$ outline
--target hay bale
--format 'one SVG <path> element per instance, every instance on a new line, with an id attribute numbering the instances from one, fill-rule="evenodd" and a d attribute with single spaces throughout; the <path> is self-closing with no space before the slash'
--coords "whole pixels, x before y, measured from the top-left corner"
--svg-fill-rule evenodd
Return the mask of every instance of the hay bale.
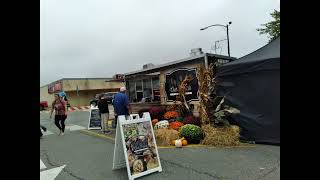
<path id="1" fill-rule="evenodd" d="M 162 146 L 167 146 L 171 145 L 171 141 L 174 140 L 179 139 L 179 132 L 175 130 L 171 129 L 159 129 L 155 130 L 155 136 L 157 144 L 157 145 Z"/>
<path id="2" fill-rule="evenodd" d="M 215 128 L 210 125 L 203 125 L 202 128 L 205 136 L 201 143 L 201 144 L 205 145 L 209 145 L 222 147 L 229 146 L 236 146 L 240 145 L 239 136 L 240 138 L 240 128 L 237 126 L 231 125 L 233 126 L 221 128 Z"/>

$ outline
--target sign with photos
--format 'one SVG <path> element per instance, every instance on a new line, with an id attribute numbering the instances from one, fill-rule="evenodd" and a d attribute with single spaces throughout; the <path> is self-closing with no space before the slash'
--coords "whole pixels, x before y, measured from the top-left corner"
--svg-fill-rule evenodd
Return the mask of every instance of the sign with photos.
<path id="1" fill-rule="evenodd" d="M 162 169 L 159 156 L 154 134 L 151 122 L 151 118 L 149 113 L 144 113 L 142 118 L 133 119 L 131 115 L 127 121 L 125 116 L 119 116 L 118 119 L 116 135 L 113 164 L 113 169 L 119 169 L 127 166 L 127 171 L 129 179 L 130 180 L 155 172 L 161 172 Z"/>

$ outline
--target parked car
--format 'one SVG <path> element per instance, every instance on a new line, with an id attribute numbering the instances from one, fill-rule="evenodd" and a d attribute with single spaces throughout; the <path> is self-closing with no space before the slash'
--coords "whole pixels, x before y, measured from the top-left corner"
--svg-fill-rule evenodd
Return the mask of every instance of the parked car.
<path id="1" fill-rule="evenodd" d="M 98 102 L 99 96 L 104 94 L 106 96 L 108 103 L 112 104 L 112 102 L 114 98 L 114 95 L 118 92 L 109 92 L 107 93 L 96 94 L 95 97 L 95 98 L 90 101 L 90 105 L 96 106 Z"/>
<path id="2" fill-rule="evenodd" d="M 110 93 L 105 93 L 105 94 L 107 98 L 108 103 L 112 104 L 115 94 L 117 94 L 117 92 L 108 92 Z"/>
<path id="3" fill-rule="evenodd" d="M 90 105 L 95 106 L 97 105 L 98 99 L 98 98 L 100 94 L 96 94 L 94 98 L 91 100 L 90 101 Z"/>
<path id="4" fill-rule="evenodd" d="M 45 110 L 43 109 L 48 108 L 48 102 L 46 101 L 40 101 L 40 111 Z"/>

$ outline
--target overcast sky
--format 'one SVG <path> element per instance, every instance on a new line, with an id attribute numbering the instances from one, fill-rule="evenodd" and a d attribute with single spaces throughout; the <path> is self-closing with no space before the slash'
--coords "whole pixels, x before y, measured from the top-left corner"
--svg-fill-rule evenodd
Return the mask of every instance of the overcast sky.
<path id="1" fill-rule="evenodd" d="M 225 40 L 218 45 L 222 48 L 213 51 L 214 42 L 226 38 L 226 30 L 221 27 L 213 27 L 201 32 L 199 29 L 212 24 L 225 24 L 229 21 L 233 21 L 229 29 L 231 56 L 240 57 L 249 53 L 266 44 L 268 40 L 266 35 L 260 35 L 256 30 L 262 24 L 271 20 L 270 13 L 275 9 L 280 10 L 280 0 L 159 0 L 40 0 L 40 78 L 40 86 L 62 78 L 72 78 L 111 77 L 117 73 L 124 73 L 142 69 L 143 64 L 150 63 L 159 64 L 188 57 L 191 49 L 200 47 L 205 52 L 227 55 L 227 45 Z"/>

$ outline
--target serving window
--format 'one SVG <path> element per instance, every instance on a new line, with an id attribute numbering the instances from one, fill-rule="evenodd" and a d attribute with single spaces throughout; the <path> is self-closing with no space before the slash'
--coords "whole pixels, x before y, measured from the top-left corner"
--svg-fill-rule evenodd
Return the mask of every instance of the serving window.
<path id="1" fill-rule="evenodd" d="M 128 90 L 129 90 L 128 94 L 130 102 L 156 102 L 160 101 L 160 86 L 159 77 L 149 77 L 147 78 L 142 78 L 134 79 L 126 81 L 126 85 Z"/>

